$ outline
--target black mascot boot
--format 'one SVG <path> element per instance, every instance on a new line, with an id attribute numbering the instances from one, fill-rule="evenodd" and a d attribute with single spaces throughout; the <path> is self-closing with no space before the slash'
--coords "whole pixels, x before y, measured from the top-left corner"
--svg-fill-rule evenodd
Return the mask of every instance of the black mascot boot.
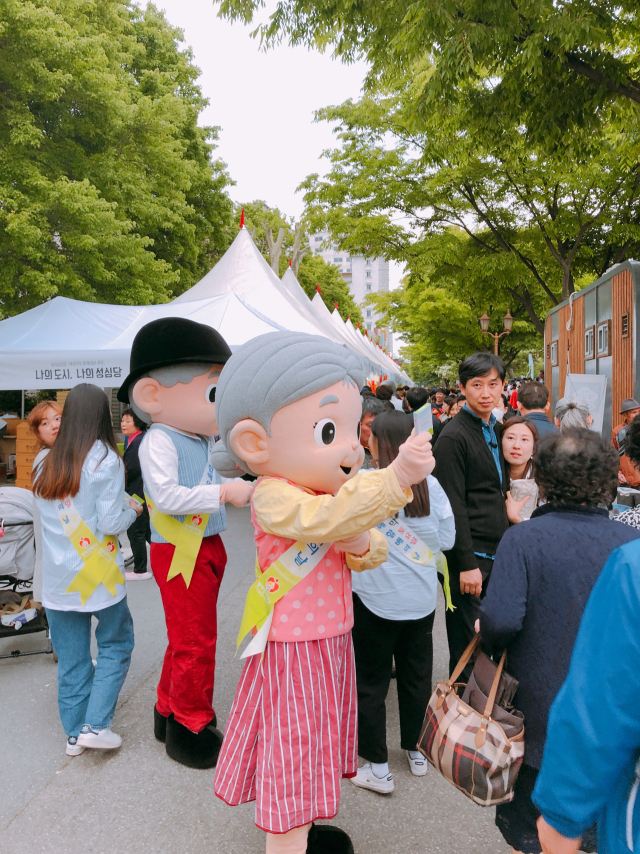
<path id="1" fill-rule="evenodd" d="M 194 733 L 181 724 L 172 716 L 167 719 L 166 732 L 166 751 L 170 758 L 188 767 L 199 769 L 207 769 L 216 766 L 224 735 L 216 728 L 216 719 L 215 714 L 212 720 L 200 733 Z"/>
<path id="2" fill-rule="evenodd" d="M 156 707 L 154 705 L 154 734 L 156 739 L 165 743 L 167 722 L 168 718 L 160 714 Z"/>
<path id="3" fill-rule="evenodd" d="M 329 825 L 322 825 L 312 824 L 309 834 L 306 854 L 354 854 L 354 849 L 350 837 L 342 830 L 336 827 Z"/>

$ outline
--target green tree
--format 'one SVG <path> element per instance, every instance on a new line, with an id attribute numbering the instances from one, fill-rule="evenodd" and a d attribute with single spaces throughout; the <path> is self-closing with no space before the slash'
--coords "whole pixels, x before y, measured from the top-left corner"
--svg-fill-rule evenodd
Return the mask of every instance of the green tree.
<path id="1" fill-rule="evenodd" d="M 504 127 L 491 132 L 471 134 L 465 124 L 465 109 L 452 110 L 445 116 L 435 115 L 426 123 L 409 122 L 406 117 L 406 99 L 411 97 L 409 81 L 401 93 L 365 98 L 318 112 L 318 118 L 336 122 L 341 147 L 329 152 L 332 168 L 324 179 L 312 174 L 303 184 L 309 220 L 315 228 L 327 227 L 344 250 L 372 252 L 407 264 L 411 274 L 458 288 L 461 279 L 499 284 L 513 309 L 523 309 L 533 326 L 541 333 L 545 311 L 611 265 L 637 252 L 640 242 L 638 213 L 640 170 L 630 156 L 629 143 L 612 132 L 597 155 L 583 164 L 563 155 L 545 155 L 529 144 L 517 128 Z"/>
<path id="2" fill-rule="evenodd" d="M 1 312 L 5 316 L 22 311 L 56 295 L 106 302 L 140 304 L 163 301 L 196 283 L 228 245 L 231 204 L 225 189 L 230 182 L 223 165 L 212 157 L 217 129 L 197 127 L 197 118 L 204 106 L 190 52 L 178 49 L 181 36 L 151 4 L 143 11 L 128 0 L 0 0 L 0 290 Z"/>
<path id="3" fill-rule="evenodd" d="M 255 31 L 267 47 L 284 40 L 323 50 L 331 47 L 344 62 L 364 57 L 370 64 L 369 83 L 386 82 L 406 73 L 419 80 L 413 112 L 424 115 L 440 103 L 460 100 L 470 102 L 476 113 L 494 119 L 505 111 L 527 126 L 531 137 L 554 146 L 561 142 L 563 134 L 576 128 L 599 127 L 613 111 L 640 104 L 640 10 L 635 0 L 569 0 L 559 3 L 543 0 L 418 0 L 314 0 L 279 0 L 271 17 Z M 250 23 L 257 9 L 264 6 L 263 0 L 213 0 L 220 5 L 220 15 Z"/>
<path id="4" fill-rule="evenodd" d="M 312 300 L 320 287 L 320 294 L 326 306 L 332 312 L 337 305 L 338 311 L 344 321 L 349 317 L 354 325 L 364 323 L 361 310 L 355 301 L 348 286 L 335 266 L 327 262 L 319 255 L 311 254 L 304 257 L 301 263 L 298 275 L 299 282 L 306 294 Z"/>

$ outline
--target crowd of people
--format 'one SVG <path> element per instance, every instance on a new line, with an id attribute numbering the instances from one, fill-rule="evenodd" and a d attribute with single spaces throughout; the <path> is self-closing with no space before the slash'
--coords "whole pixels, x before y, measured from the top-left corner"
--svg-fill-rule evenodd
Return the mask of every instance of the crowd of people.
<path id="1" fill-rule="evenodd" d="M 487 352 L 472 354 L 460 364 L 457 387 L 397 386 L 389 381 L 360 388 L 357 435 L 336 458 L 349 481 L 326 478 L 310 489 L 296 517 L 286 503 L 298 498 L 306 451 L 295 454 L 291 442 L 315 393 L 319 412 L 308 451 L 327 453 L 343 426 L 331 409 L 355 372 L 334 383 L 316 377 L 323 357 L 327 374 L 344 375 L 320 348 L 314 368 L 306 367 L 304 391 L 294 369 L 268 380 L 287 397 L 282 410 L 270 401 L 271 387 L 251 391 L 241 365 L 218 390 L 229 412 L 233 381 L 243 390 L 242 413 L 221 430 L 213 455 L 204 430 L 161 426 L 153 414 L 184 406 L 182 384 L 214 404 L 220 371 L 200 370 L 178 379 L 133 370 L 122 397 L 131 403 L 122 416 L 124 461 L 117 447 L 106 394 L 88 383 L 72 389 L 63 410 L 53 402 L 39 403 L 28 419 L 40 446 L 33 471 L 38 557 L 33 593 L 44 603 L 57 655 L 59 708 L 69 755 L 121 746 L 111 726 L 133 649 L 133 624 L 126 600 L 126 582 L 156 578 L 163 594 L 169 641 L 154 717 L 155 733 L 171 757 L 191 767 L 217 767 L 216 794 L 231 805 L 257 798 L 257 824 L 267 831 L 267 852 L 353 852 L 346 834 L 321 835 L 314 819 L 333 817 L 338 805 L 319 813 L 298 790 L 308 777 L 279 763 L 269 769 L 256 751 L 257 714 L 267 715 L 264 682 L 288 677 L 301 693 L 290 700 L 299 716 L 308 699 L 302 688 L 311 677 L 298 657 L 269 658 L 270 648 L 304 645 L 307 656 L 319 656 L 318 639 L 336 623 L 330 659 L 312 664 L 333 679 L 339 657 L 343 709 L 350 682 L 348 628 L 352 626 L 357 704 L 349 702 L 347 735 L 343 731 L 335 783 L 344 775 L 359 787 L 387 796 L 396 786 L 387 746 L 386 704 L 391 678 L 397 678 L 401 746 L 412 775 L 425 778 L 428 763 L 417 746 L 432 687 L 433 633 L 439 585 L 443 587 L 450 673 L 477 632 L 486 654 L 507 653 L 507 670 L 520 683 L 513 702 L 525 718 L 525 754 L 511 801 L 496 808 L 496 825 L 514 852 L 562 854 L 580 850 L 622 853 L 640 839 L 640 812 L 634 812 L 640 750 L 639 672 L 640 630 L 640 514 L 634 510 L 609 518 L 619 484 L 640 484 L 640 403 L 626 399 L 610 443 L 593 431 L 588 404 L 577 398 L 560 399 L 551 417 L 548 389 L 541 381 L 507 382 L 503 360 Z M 185 519 L 187 489 L 203 497 L 199 506 L 187 505 L 210 531 L 206 569 L 216 590 L 202 596 L 213 611 L 226 558 L 218 533 L 225 530 L 224 500 L 243 506 L 251 498 L 261 580 L 298 540 L 335 543 L 306 597 L 279 599 L 267 622 L 256 619 L 252 646 L 263 636 L 262 654 L 249 657 L 223 740 L 212 705 L 215 637 L 194 624 L 176 629 L 169 587 L 178 544 L 159 535 L 159 513 L 171 496 L 173 518 Z M 257 789 L 278 790 L 275 774 L 292 775 L 296 820 L 285 826 Z M 435 559 L 425 561 L 375 539 L 376 528 L 403 532 Z M 200 481 L 201 462 L 186 467 L 183 447 L 210 462 L 228 450 L 231 467 Z M 433 428 L 431 443 L 416 443 L 413 412 L 430 408 Z M 125 573 L 119 536 L 126 530 L 133 554 L 134 570 Z M 196 673 L 189 659 L 197 642 L 213 652 Z M 245 757 L 257 778 L 249 787 L 236 774 Z M 97 618 L 98 659 L 91 661 L 91 616 Z M 333 717 L 316 724 L 323 739 L 335 737 Z M 326 599 L 336 603 L 320 626 L 316 613 Z M 217 355 L 207 362 L 224 365 L 229 357 L 216 341 Z M 353 464 L 363 471 L 356 497 Z M 270 432 L 259 426 L 269 406 Z M 148 397 L 134 392 L 141 376 Z M 275 349 L 263 358 L 280 365 Z M 284 748 L 273 733 L 270 750 Z M 474 664 L 470 661 L 461 678 L 466 683 Z M 211 485 L 218 489 L 215 508 L 211 504 Z M 286 408 L 292 423 L 277 419 Z M 194 676 L 204 683 L 194 695 Z"/>

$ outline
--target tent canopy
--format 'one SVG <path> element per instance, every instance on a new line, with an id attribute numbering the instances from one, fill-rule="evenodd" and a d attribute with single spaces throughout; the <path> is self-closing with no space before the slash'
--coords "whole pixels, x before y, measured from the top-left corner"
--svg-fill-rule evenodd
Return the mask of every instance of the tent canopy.
<path id="1" fill-rule="evenodd" d="M 281 282 L 262 256 L 247 230 L 242 227 L 231 246 L 219 262 L 199 283 L 170 303 L 150 306 L 123 306 L 85 302 L 59 297 L 23 313 L 0 322 L 0 389 L 25 389 L 70 388 L 82 382 L 92 382 L 102 387 L 119 386 L 128 373 L 131 347 L 136 333 L 146 323 L 162 317 L 184 317 L 206 324 L 218 330 L 232 349 L 266 332 L 289 330 L 324 336 L 345 345 L 361 356 L 369 372 L 401 376 L 400 368 L 335 312 L 331 315 L 318 294 L 310 301 L 290 268 Z"/>
<path id="2" fill-rule="evenodd" d="M 82 382 L 92 382 L 102 387 L 119 386 L 128 373 L 131 347 L 136 333 L 146 322 L 165 317 L 182 317 L 212 326 L 219 331 L 233 349 L 263 333 L 284 330 L 282 326 L 259 313 L 236 294 L 227 293 L 219 296 L 178 305 L 174 303 L 148 306 L 128 306 L 97 304 L 58 297 L 33 309 L 0 322 L 0 388 L 9 390 L 59 388 L 70 388 Z"/>

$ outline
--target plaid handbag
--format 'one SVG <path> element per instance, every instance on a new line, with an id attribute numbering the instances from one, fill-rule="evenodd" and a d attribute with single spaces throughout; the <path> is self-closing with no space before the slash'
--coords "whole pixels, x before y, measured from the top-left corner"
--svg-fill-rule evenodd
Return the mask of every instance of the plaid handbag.
<path id="1" fill-rule="evenodd" d="M 513 797 L 513 788 L 522 763 L 524 752 L 524 722 L 516 717 L 518 733 L 507 736 L 501 724 L 495 720 L 494 705 L 506 654 L 502 655 L 494 677 L 485 708 L 479 712 L 459 697 L 464 686 L 455 682 L 472 656 L 478 642 L 477 635 L 465 651 L 448 682 L 438 683 L 428 705 L 417 748 L 441 774 L 475 803 L 482 806 L 493 806 L 511 801 Z"/>

